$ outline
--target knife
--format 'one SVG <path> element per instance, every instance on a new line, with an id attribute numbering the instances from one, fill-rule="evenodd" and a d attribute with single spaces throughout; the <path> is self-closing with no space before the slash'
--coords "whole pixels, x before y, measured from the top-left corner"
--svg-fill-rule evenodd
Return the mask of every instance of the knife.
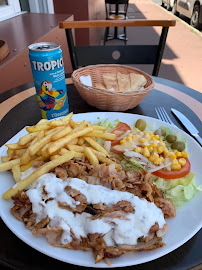
<path id="1" fill-rule="evenodd" d="M 180 112 L 175 109 L 171 108 L 172 113 L 176 116 L 189 132 L 200 144 L 201 146 L 202 144 L 202 139 L 199 135 L 198 132 L 199 134 L 199 132 L 196 128 L 186 116 L 185 116 Z"/>

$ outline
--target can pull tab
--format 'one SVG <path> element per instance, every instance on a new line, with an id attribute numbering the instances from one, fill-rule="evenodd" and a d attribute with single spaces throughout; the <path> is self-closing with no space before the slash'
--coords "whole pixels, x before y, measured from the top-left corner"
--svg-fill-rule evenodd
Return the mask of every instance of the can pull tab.
<path id="1" fill-rule="evenodd" d="M 37 47 L 38 50 L 49 49 L 50 47 L 50 45 L 41 45 L 43 46 Z"/>

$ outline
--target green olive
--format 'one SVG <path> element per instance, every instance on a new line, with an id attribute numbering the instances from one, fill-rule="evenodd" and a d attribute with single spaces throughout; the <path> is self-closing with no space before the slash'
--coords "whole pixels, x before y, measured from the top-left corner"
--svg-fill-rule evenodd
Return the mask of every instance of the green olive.
<path id="1" fill-rule="evenodd" d="M 138 119 L 136 122 L 135 127 L 142 131 L 146 128 L 146 121 L 143 119 Z"/>
<path id="2" fill-rule="evenodd" d="M 174 143 L 176 141 L 177 137 L 175 135 L 171 134 L 169 135 L 167 135 L 166 138 L 167 142 L 170 143 Z"/>
<path id="3" fill-rule="evenodd" d="M 166 135 L 166 131 L 163 129 L 157 129 L 154 133 L 155 135 L 164 136 Z"/>
<path id="4" fill-rule="evenodd" d="M 176 149 L 181 152 L 182 151 L 185 149 L 185 143 L 181 141 L 175 141 L 175 142 L 171 144 L 171 148 L 174 149 Z"/>

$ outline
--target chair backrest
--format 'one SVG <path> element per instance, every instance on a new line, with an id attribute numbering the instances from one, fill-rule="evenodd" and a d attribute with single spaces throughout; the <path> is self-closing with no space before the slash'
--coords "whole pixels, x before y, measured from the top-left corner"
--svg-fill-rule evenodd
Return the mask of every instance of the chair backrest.
<path id="1" fill-rule="evenodd" d="M 113 14 L 117 15 L 121 14 L 125 16 L 126 19 L 126 16 L 129 2 L 129 0 L 105 0 L 106 17 L 107 20 L 108 18 L 111 14 Z M 119 5 L 123 5 L 123 10 L 120 11 L 119 9 Z M 112 10 L 112 5 L 114 6 L 115 4 L 115 10 Z"/>
<path id="2" fill-rule="evenodd" d="M 160 66 L 166 41 L 168 30 L 170 26 L 175 26 L 176 22 L 175 20 L 112 20 L 114 21 L 106 20 L 97 20 L 95 21 L 68 21 L 60 22 L 60 28 L 66 30 L 66 35 L 69 48 L 70 56 L 73 70 L 77 69 L 82 66 L 98 64 L 153 64 L 154 66 L 152 74 L 154 76 L 158 76 Z M 162 27 L 161 35 L 160 36 L 158 45 L 126 45 L 96 46 L 75 46 L 73 37 L 72 33 L 72 29 L 82 28 L 111 27 L 153 27 L 157 26 Z"/>

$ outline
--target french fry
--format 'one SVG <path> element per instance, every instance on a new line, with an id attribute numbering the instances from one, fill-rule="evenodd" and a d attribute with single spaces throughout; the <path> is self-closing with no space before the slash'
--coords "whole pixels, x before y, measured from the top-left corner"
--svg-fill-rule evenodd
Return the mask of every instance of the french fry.
<path id="1" fill-rule="evenodd" d="M 42 124 L 44 125 L 39 125 L 26 127 L 26 130 L 30 133 L 38 132 L 42 130 L 46 130 L 51 129 L 51 126 L 47 124 Z"/>
<path id="2" fill-rule="evenodd" d="M 85 147 L 85 146 L 74 145 L 68 144 L 67 146 L 69 150 L 74 151 L 80 152 L 84 153 Z"/>
<path id="3" fill-rule="evenodd" d="M 88 137 L 84 136 L 84 139 L 95 149 L 100 152 L 105 153 L 103 154 L 108 155 L 108 152 L 99 144 L 93 139 L 90 137 Z"/>
<path id="4" fill-rule="evenodd" d="M 49 122 L 48 121 L 48 125 L 51 127 L 56 127 L 63 126 L 66 124 L 61 120 L 53 120 Z"/>
<path id="5" fill-rule="evenodd" d="M 31 157 L 30 152 L 28 147 L 26 151 L 23 155 L 22 154 L 20 161 L 21 159 L 20 164 L 23 165 L 27 163 L 31 160 Z M 30 146 L 35 145 L 35 142 L 36 144 L 38 140 L 39 142 L 44 136 L 44 130 L 40 131 L 36 138 L 35 137 L 33 141 L 32 141 Z"/>
<path id="6" fill-rule="evenodd" d="M 30 185 L 41 176 L 47 173 L 54 168 L 66 162 L 74 157 L 74 152 L 72 151 L 68 151 L 70 152 L 58 158 L 48 162 L 43 165 L 37 169 L 30 175 L 26 178 L 21 181 L 15 185 L 3 194 L 3 197 L 7 200 L 11 198 L 12 196 L 16 195 L 18 191 L 21 191 Z M 5 164 L 4 162 L 3 164 Z"/>
<path id="7" fill-rule="evenodd" d="M 3 156 L 2 155 L 1 160 L 3 163 L 7 162 L 12 158 L 8 156 Z"/>
<path id="8" fill-rule="evenodd" d="M 66 123 L 68 123 L 73 115 L 73 112 L 70 113 L 66 116 L 62 118 L 62 121 Z"/>
<path id="9" fill-rule="evenodd" d="M 18 144 L 19 143 L 14 143 L 12 144 L 6 144 L 6 145 L 8 148 L 9 149 L 13 150 L 22 149 L 26 147 Z"/>
<path id="10" fill-rule="evenodd" d="M 99 161 L 97 157 L 96 156 L 89 147 L 85 147 L 84 152 L 86 156 L 92 165 L 100 164 L 99 163 Z"/>
<path id="11" fill-rule="evenodd" d="M 52 134 L 57 130 L 61 129 L 63 127 L 61 126 L 57 127 L 55 127 L 48 130 L 45 130 L 45 136 L 46 136 L 52 133 Z"/>
<path id="12" fill-rule="evenodd" d="M 37 157 L 42 156 L 42 154 L 41 149 L 36 153 L 36 156 L 39 156 Z"/>
<path id="13" fill-rule="evenodd" d="M 18 144 L 23 146 L 24 145 L 25 145 L 31 141 L 37 136 L 39 132 L 33 132 L 35 133 L 30 133 L 20 138 Z"/>
<path id="14" fill-rule="evenodd" d="M 55 154 L 57 155 L 52 155 L 50 158 L 50 160 L 53 160 L 58 158 L 62 155 Z"/>
<path id="15" fill-rule="evenodd" d="M 53 143 L 51 142 L 50 142 L 44 146 L 41 150 L 41 155 L 46 158 L 48 158 L 50 156 L 47 151 L 48 147 Z"/>
<path id="16" fill-rule="evenodd" d="M 87 121 L 85 120 L 83 121 L 73 129 L 73 132 L 75 132 L 79 130 L 81 130 L 85 127 L 87 126 Z"/>
<path id="17" fill-rule="evenodd" d="M 45 160 L 45 158 L 41 156 L 42 157 L 38 157 L 30 161 L 26 164 L 21 166 L 20 168 L 21 172 L 23 172 L 30 168 L 34 163 L 36 161 L 41 161 Z"/>
<path id="18" fill-rule="evenodd" d="M 69 123 L 70 127 L 74 129 L 78 124 L 72 119 L 70 119 Z"/>
<path id="19" fill-rule="evenodd" d="M 20 165 L 18 163 L 16 166 L 15 164 L 12 168 L 12 171 L 15 182 L 17 183 L 21 181 L 22 174 L 20 169 Z"/>
<path id="20" fill-rule="evenodd" d="M 15 150 L 15 155 L 19 156 L 19 157 L 23 155 L 26 151 L 26 149 L 19 149 Z"/>
<path id="21" fill-rule="evenodd" d="M 42 123 L 42 125 L 47 123 L 49 121 L 46 119 L 42 119 L 35 125 L 41 125 Z"/>
<path id="22" fill-rule="evenodd" d="M 98 151 L 91 147 L 90 147 L 94 154 L 96 155 L 99 154 L 97 155 L 102 155 L 103 157 L 107 157 L 105 156 L 107 155 L 102 152 Z M 108 156 L 109 156 L 109 155 L 108 154 Z"/>
<path id="23" fill-rule="evenodd" d="M 78 143 L 78 139 L 80 138 L 76 138 L 72 140 L 67 144 L 77 145 L 76 144 Z"/>
<path id="24" fill-rule="evenodd" d="M 1 163 L 0 164 L 0 172 L 5 171 L 11 170 L 14 165 L 16 165 L 20 164 L 20 158 L 12 160 L 11 160 L 7 162 Z"/>
<path id="25" fill-rule="evenodd" d="M 82 146 L 83 145 L 85 141 L 83 137 L 79 137 L 78 140 L 78 145 Z M 71 144 L 72 144 L 72 143 L 71 142 Z"/>
<path id="26" fill-rule="evenodd" d="M 80 158 L 85 157 L 85 154 L 80 152 L 75 152 L 74 158 L 75 157 L 76 158 Z"/>
<path id="27" fill-rule="evenodd" d="M 66 148 L 62 148 L 59 152 L 58 154 L 61 155 L 63 155 L 69 152 Z"/>
<path id="28" fill-rule="evenodd" d="M 102 138 L 108 140 L 114 140 L 116 139 L 116 135 L 112 133 L 106 133 L 102 131 L 96 131 L 98 130 L 90 132 L 85 136 L 92 137 L 97 137 Z"/>
<path id="29" fill-rule="evenodd" d="M 56 141 L 61 138 L 65 136 L 71 132 L 72 130 L 70 126 L 65 126 L 65 127 L 61 129 L 61 130 L 56 133 L 53 134 L 51 138 L 51 140 Z"/>
<path id="30" fill-rule="evenodd" d="M 104 126 L 93 125 L 91 126 L 95 129 L 93 130 L 102 130 L 103 131 L 108 129 L 108 128 Z"/>
<path id="31" fill-rule="evenodd" d="M 39 140 L 33 144 L 30 145 L 28 149 L 31 156 L 35 155 L 43 146 L 50 142 L 51 142 L 52 138 L 52 136 L 58 133 L 60 130 L 61 132 L 61 128 L 60 127 L 58 132 L 58 130 L 57 128 L 54 132 L 55 133 L 51 133 Z"/>
<path id="32" fill-rule="evenodd" d="M 57 141 L 53 142 L 48 148 L 47 150 L 50 155 L 55 152 L 59 149 L 60 149 L 69 142 L 75 138 L 77 138 L 84 135 L 93 130 L 93 127 L 89 127 L 87 128 L 83 128 L 82 130 L 78 130 L 74 132 L 74 131 L 75 130 L 71 131 L 71 133 L 66 136 L 62 138 Z"/>
<path id="33" fill-rule="evenodd" d="M 10 158 L 11 157 L 15 154 L 15 150 L 11 149 L 9 149 L 7 150 L 7 154 Z"/>

